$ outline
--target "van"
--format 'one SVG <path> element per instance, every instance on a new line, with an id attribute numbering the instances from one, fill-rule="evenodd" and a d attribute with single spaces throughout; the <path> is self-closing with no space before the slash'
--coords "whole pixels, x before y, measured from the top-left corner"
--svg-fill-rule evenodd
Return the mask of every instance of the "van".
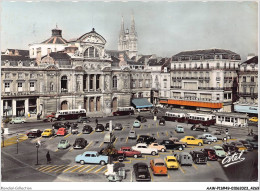
<path id="1" fill-rule="evenodd" d="M 115 135 L 112 133 L 109 132 L 105 134 L 104 139 L 104 143 L 110 143 L 111 140 L 111 143 L 115 141 Z"/>
<path id="2" fill-rule="evenodd" d="M 185 152 L 181 152 L 181 154 L 180 152 L 178 156 L 178 154 L 174 154 L 174 155 L 177 159 L 180 165 L 186 165 L 191 166 L 193 162 L 192 157 L 189 153 Z"/>

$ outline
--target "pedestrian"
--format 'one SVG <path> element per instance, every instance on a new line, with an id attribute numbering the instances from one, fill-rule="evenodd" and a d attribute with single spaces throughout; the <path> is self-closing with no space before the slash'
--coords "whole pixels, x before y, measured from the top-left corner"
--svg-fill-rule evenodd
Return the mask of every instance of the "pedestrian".
<path id="1" fill-rule="evenodd" d="M 253 129 L 251 129 L 250 135 L 253 136 Z"/>
<path id="2" fill-rule="evenodd" d="M 96 121 L 96 126 L 98 123 L 98 119 L 96 117 L 95 123 Z"/>
<path id="3" fill-rule="evenodd" d="M 49 152 L 49 150 L 46 155 L 47 163 L 47 164 L 51 163 L 51 158 Z"/>

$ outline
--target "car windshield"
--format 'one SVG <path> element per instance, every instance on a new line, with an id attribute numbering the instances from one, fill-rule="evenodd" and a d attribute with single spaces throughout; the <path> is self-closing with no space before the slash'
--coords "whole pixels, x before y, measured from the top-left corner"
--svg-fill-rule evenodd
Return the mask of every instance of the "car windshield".
<path id="1" fill-rule="evenodd" d="M 224 150 L 222 148 L 218 148 L 215 150 Z"/>
<path id="2" fill-rule="evenodd" d="M 147 168 L 145 167 L 139 167 L 138 170 L 138 172 L 147 172 Z"/>
<path id="3" fill-rule="evenodd" d="M 164 163 L 156 163 L 155 166 L 164 166 Z"/>
<path id="4" fill-rule="evenodd" d="M 168 162 L 176 162 L 176 160 L 174 159 L 168 159 Z"/>
<path id="5" fill-rule="evenodd" d="M 78 129 L 78 127 L 77 126 L 73 126 L 72 129 Z"/>
<path id="6" fill-rule="evenodd" d="M 50 130 L 46 130 L 43 132 L 50 132 Z"/>
<path id="7" fill-rule="evenodd" d="M 63 144 L 67 141 L 65 140 L 61 140 L 60 143 Z"/>

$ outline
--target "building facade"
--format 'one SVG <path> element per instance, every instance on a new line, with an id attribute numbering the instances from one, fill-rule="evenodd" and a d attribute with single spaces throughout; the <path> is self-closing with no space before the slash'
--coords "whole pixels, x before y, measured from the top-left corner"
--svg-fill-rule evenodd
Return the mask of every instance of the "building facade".
<path id="1" fill-rule="evenodd" d="M 250 115 L 251 116 L 257 116 L 258 114 L 258 56 L 255 56 L 251 58 L 244 62 L 239 65 L 239 73 L 238 71 L 239 77 L 239 99 L 234 105 L 234 110 L 237 112 L 246 113 Z"/>
<path id="2" fill-rule="evenodd" d="M 237 75 L 238 65 L 241 59 L 239 55 L 229 50 L 217 49 L 209 49 L 207 50 L 200 50 L 180 52 L 172 57 L 171 68 L 171 94 L 169 99 L 159 101 L 163 104 L 167 104 L 173 107 L 177 107 L 205 111 L 217 111 L 230 112 L 232 109 L 233 96 L 237 93 L 233 88 L 237 81 Z"/>

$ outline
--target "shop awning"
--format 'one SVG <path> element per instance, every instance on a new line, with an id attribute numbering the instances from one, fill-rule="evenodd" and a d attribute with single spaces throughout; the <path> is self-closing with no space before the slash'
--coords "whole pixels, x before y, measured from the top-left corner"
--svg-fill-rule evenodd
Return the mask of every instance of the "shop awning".
<path id="1" fill-rule="evenodd" d="M 133 99 L 132 102 L 136 107 L 137 108 L 142 108 L 153 107 L 153 105 L 145 98 L 140 98 L 138 99 Z"/>

